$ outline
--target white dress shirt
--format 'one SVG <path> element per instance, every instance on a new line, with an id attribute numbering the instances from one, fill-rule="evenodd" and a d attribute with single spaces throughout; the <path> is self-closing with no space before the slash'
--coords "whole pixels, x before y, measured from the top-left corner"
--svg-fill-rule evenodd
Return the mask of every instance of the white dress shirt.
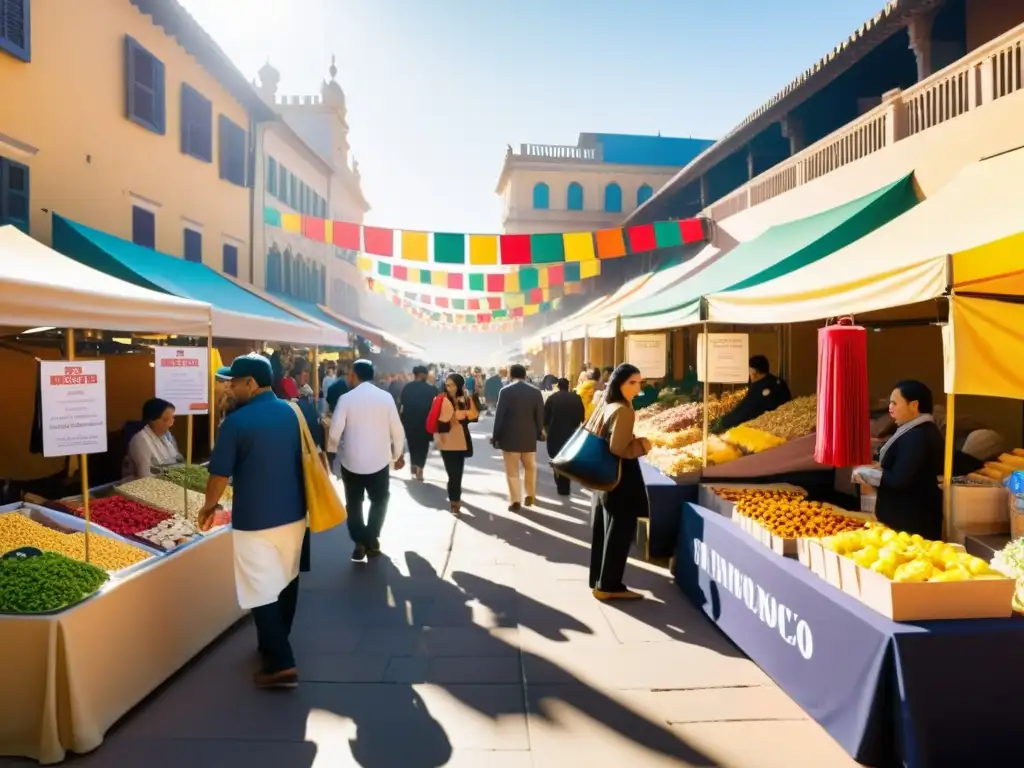
<path id="1" fill-rule="evenodd" d="M 336 470 L 339 465 L 351 472 L 365 475 L 379 472 L 402 457 L 404 452 L 405 435 L 394 399 L 389 393 L 368 382 L 363 382 L 340 398 L 332 416 L 328 443 L 337 443 Z"/>

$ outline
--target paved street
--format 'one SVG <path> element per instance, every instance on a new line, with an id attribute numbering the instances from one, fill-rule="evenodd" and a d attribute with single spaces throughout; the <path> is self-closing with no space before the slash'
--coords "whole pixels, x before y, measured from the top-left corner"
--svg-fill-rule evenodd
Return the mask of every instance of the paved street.
<path id="1" fill-rule="evenodd" d="M 833 741 L 683 599 L 665 571 L 634 561 L 626 581 L 649 596 L 643 603 L 617 606 L 596 603 L 587 589 L 588 501 L 582 492 L 565 502 L 555 495 L 550 472 L 542 469 L 539 508 L 508 514 L 500 456 L 484 440 L 491 423 L 486 417 L 476 430 L 475 457 L 466 470 L 463 516 L 457 521 L 448 513 L 440 458 L 433 454 L 424 484 L 411 482 L 406 471 L 393 479 L 390 512 L 382 541 L 387 556 L 363 565 L 349 562 L 351 545 L 343 528 L 314 538 L 313 573 L 304 576 L 294 639 L 302 684 L 296 692 L 259 692 L 253 689 L 254 631 L 246 619 L 121 723 L 95 754 L 69 761 L 74 766 L 222 767 L 285 768 L 362 766 L 366 768 L 544 768 L 568 766 L 733 766 L 745 768 L 841 768 L 853 764 Z"/>

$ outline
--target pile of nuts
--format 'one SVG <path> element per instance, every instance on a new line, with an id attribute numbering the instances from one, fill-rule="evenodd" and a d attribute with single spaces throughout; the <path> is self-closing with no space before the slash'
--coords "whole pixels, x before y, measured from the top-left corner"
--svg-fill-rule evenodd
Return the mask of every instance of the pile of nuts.
<path id="1" fill-rule="evenodd" d="M 159 509 L 165 510 L 194 524 L 198 522 L 198 514 L 205 502 L 204 494 L 183 488 L 166 481 L 153 477 L 147 477 L 128 482 L 117 488 L 119 493 Z"/>
<path id="2" fill-rule="evenodd" d="M 736 512 L 753 520 L 776 536 L 786 539 L 805 538 L 821 538 L 847 531 L 862 529 L 866 526 L 863 520 L 835 512 L 828 506 L 820 502 L 806 500 L 806 493 L 801 491 L 746 489 L 717 489 L 718 495 L 736 503 Z"/>
<path id="3" fill-rule="evenodd" d="M 0 514 L 0 555 L 24 547 L 33 547 L 40 550 L 58 553 L 72 559 L 85 562 L 85 533 L 62 533 L 42 525 L 17 512 Z M 151 555 L 137 547 L 93 533 L 89 538 L 90 563 L 107 571 L 118 571 L 148 559 Z"/>

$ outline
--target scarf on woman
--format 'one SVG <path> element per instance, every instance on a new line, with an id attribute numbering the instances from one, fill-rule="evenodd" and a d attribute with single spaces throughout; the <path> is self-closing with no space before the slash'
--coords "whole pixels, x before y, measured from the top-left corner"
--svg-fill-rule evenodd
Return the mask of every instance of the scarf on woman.
<path id="1" fill-rule="evenodd" d="M 157 436 L 148 425 L 141 431 L 151 452 L 151 467 L 157 467 L 180 462 L 180 456 L 177 447 L 169 433 L 163 437 Z"/>
<path id="2" fill-rule="evenodd" d="M 887 452 L 898 439 L 911 430 L 920 425 L 926 423 L 934 423 L 934 418 L 932 414 L 922 414 L 909 421 L 899 426 L 895 432 L 882 447 L 879 454 L 879 463 L 881 464 Z"/>

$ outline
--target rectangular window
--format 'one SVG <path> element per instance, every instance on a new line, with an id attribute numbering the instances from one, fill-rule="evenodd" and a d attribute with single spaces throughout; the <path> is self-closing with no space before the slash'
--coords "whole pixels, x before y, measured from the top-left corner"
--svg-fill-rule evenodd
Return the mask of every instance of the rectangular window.
<path id="1" fill-rule="evenodd" d="M 219 144 L 220 178 L 240 186 L 246 186 L 246 131 L 223 115 L 219 115 Z"/>
<path id="2" fill-rule="evenodd" d="M 309 194 L 310 190 L 306 184 L 303 181 L 300 185 L 300 212 L 305 215 L 309 215 Z"/>
<path id="3" fill-rule="evenodd" d="M 155 249 L 155 215 L 152 211 L 138 206 L 133 206 L 132 211 L 132 242 L 138 245 L 146 247 L 151 249 Z"/>
<path id="4" fill-rule="evenodd" d="M 206 162 L 212 162 L 212 102 L 190 86 L 184 83 L 181 87 L 181 152 Z"/>
<path id="5" fill-rule="evenodd" d="M 272 196 L 277 197 L 278 183 L 278 166 L 275 158 L 268 158 L 267 163 L 266 184 L 268 193 Z"/>
<path id="6" fill-rule="evenodd" d="M 165 121 L 165 73 L 163 63 L 129 36 L 125 36 L 126 115 L 128 119 L 158 134 L 164 134 L 166 130 Z"/>
<path id="7" fill-rule="evenodd" d="M 294 174 L 290 174 L 288 196 L 288 202 L 289 206 L 298 211 L 298 179 Z"/>
<path id="8" fill-rule="evenodd" d="M 230 244 L 223 244 L 223 272 L 234 277 L 238 277 L 238 248 Z"/>
<path id="9" fill-rule="evenodd" d="M 4 51 L 25 62 L 31 62 L 30 49 L 30 0 L 0 0 L 0 50 Z"/>
<path id="10" fill-rule="evenodd" d="M 186 261 L 197 263 L 202 263 L 202 233 L 192 229 L 184 228 L 184 257 Z"/>
<path id="11" fill-rule="evenodd" d="M 29 167 L 0 157 L 0 225 L 10 224 L 29 234 L 30 227 Z"/>
<path id="12" fill-rule="evenodd" d="M 290 173 L 282 163 L 279 167 L 279 184 L 277 194 L 278 199 L 287 204 L 288 175 Z"/>

